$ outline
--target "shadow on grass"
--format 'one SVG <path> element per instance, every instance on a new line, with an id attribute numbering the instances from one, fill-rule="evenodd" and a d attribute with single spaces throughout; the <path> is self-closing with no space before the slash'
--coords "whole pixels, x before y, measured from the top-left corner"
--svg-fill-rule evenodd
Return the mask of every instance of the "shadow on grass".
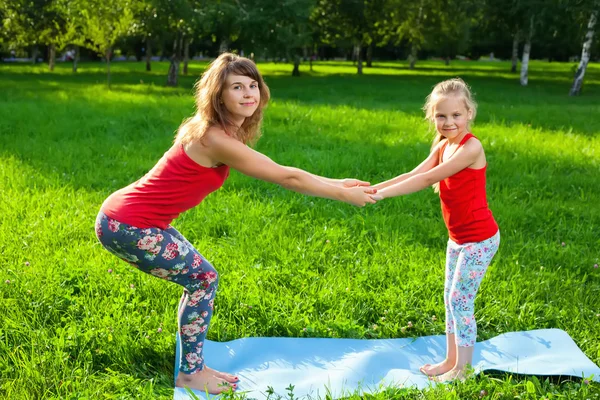
<path id="1" fill-rule="evenodd" d="M 420 71 L 399 75 L 390 75 L 312 74 L 299 78 L 289 76 L 265 74 L 265 78 L 271 89 L 273 101 L 292 102 L 309 106 L 341 107 L 345 106 L 363 110 L 383 110 L 400 111 L 422 119 L 423 114 L 420 108 L 433 85 L 443 79 L 459 75 L 470 84 L 480 105 L 477 123 L 502 123 L 509 126 L 516 124 L 529 124 L 533 127 L 551 131 L 564 130 L 588 136 L 597 134 L 600 130 L 600 121 L 591 120 L 589 116 L 598 112 L 599 85 L 589 84 L 582 96 L 575 98 L 567 96 L 571 82 L 549 79 L 554 73 L 541 74 L 544 78 L 531 74 L 529 87 L 521 87 L 516 79 L 512 81 L 505 77 L 473 75 L 473 69 L 455 69 L 446 76 L 423 75 Z M 9 72 L 3 73 L 0 82 L 0 87 L 6 94 L 8 102 L 12 99 L 45 97 L 50 102 L 58 91 L 63 91 L 75 99 L 79 98 L 78 90 L 85 85 L 105 85 L 106 75 L 99 72 L 83 72 L 75 74 L 29 73 Z M 200 73 L 180 76 L 178 88 L 165 87 L 166 77 L 156 72 L 148 73 L 144 71 L 115 71 L 112 75 L 111 92 L 135 95 L 189 96 L 192 105 L 193 86 Z M 427 68 L 427 71 L 442 71 L 442 68 Z"/>

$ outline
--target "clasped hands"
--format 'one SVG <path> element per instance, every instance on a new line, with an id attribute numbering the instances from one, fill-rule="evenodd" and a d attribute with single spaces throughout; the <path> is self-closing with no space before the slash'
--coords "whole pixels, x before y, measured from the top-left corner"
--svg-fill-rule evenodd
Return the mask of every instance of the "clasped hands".
<path id="1" fill-rule="evenodd" d="M 357 206 L 361 207 L 368 203 L 373 204 L 382 199 L 385 198 L 377 193 L 377 189 L 368 182 L 356 179 L 348 178 L 339 180 L 342 187 L 351 190 L 356 190 L 356 188 L 363 188 L 362 192 L 364 201 L 354 201 L 350 200 L 348 202 Z"/>

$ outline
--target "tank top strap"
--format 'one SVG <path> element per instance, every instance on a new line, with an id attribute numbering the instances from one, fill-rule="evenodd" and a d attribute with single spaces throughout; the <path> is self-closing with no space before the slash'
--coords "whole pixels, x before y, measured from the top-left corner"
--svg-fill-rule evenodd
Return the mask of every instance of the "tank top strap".
<path id="1" fill-rule="evenodd" d="M 445 141 L 442 145 L 438 151 L 438 164 L 441 164 L 443 161 L 443 155 L 448 143 L 447 139 L 445 139 Z"/>
<path id="2" fill-rule="evenodd" d="M 463 138 L 459 144 L 459 147 L 463 145 L 467 142 L 470 138 L 475 137 L 472 133 L 467 133 Z"/>

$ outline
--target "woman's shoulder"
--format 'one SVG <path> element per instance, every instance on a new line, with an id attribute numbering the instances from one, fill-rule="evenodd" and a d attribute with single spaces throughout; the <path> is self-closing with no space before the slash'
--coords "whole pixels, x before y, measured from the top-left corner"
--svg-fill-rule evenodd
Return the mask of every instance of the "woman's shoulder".
<path id="1" fill-rule="evenodd" d="M 217 125 L 212 125 L 207 128 L 205 133 L 202 138 L 202 145 L 209 146 L 216 145 L 223 142 L 223 141 L 227 141 L 231 139 L 231 138 L 223 128 Z"/>

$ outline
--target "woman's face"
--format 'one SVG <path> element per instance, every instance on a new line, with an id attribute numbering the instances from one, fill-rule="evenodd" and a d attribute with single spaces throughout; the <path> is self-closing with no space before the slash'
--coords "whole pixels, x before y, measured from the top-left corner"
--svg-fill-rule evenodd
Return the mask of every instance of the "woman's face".
<path id="1" fill-rule="evenodd" d="M 230 115 L 235 122 L 240 125 L 243 123 L 244 119 L 252 116 L 260 104 L 260 92 L 257 81 L 247 76 L 231 74 L 227 76 L 223 90 L 221 99 Z"/>

